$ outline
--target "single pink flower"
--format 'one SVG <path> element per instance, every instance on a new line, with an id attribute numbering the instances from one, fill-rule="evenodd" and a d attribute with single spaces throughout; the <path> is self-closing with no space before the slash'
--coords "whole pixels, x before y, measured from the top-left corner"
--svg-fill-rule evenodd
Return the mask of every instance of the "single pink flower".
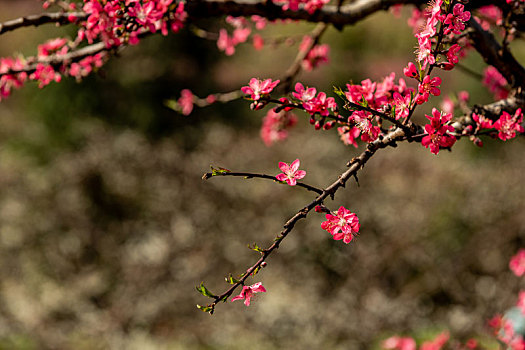
<path id="1" fill-rule="evenodd" d="M 357 235 L 360 228 L 359 220 L 355 213 L 353 213 L 349 210 L 341 206 L 338 210 L 338 212 L 333 214 L 326 214 L 327 221 L 325 221 L 321 224 L 321 228 L 327 231 L 332 234 L 334 240 L 343 240 L 343 242 L 347 244 L 350 243 L 354 236 Z"/>
<path id="2" fill-rule="evenodd" d="M 453 13 L 451 14 L 449 13 L 443 23 L 448 26 L 443 33 L 448 34 L 452 32 L 455 34 L 460 34 L 465 28 L 464 22 L 466 22 L 470 19 L 471 15 L 469 11 L 464 11 L 464 4 L 456 4 L 453 9 Z"/>
<path id="3" fill-rule="evenodd" d="M 250 81 L 248 86 L 243 86 L 241 89 L 242 92 L 246 94 L 250 94 L 250 96 L 254 101 L 258 101 L 262 96 L 267 95 L 279 84 L 280 80 L 276 80 L 272 82 L 272 79 L 260 80 L 256 78 L 252 78 Z"/>
<path id="4" fill-rule="evenodd" d="M 493 128 L 493 121 L 489 119 L 482 115 L 478 115 L 474 113 L 473 112 L 472 117 L 473 119 L 476 123 L 479 129 L 489 129 Z"/>
<path id="5" fill-rule="evenodd" d="M 304 178 L 307 172 L 303 170 L 298 170 L 300 165 L 300 161 L 301 160 L 297 159 L 289 165 L 284 162 L 279 162 L 279 167 L 282 172 L 276 176 L 277 180 L 281 181 L 285 181 L 291 186 L 296 185 L 296 180 Z"/>
<path id="6" fill-rule="evenodd" d="M 423 137 L 421 143 L 426 148 L 430 148 L 431 153 L 438 154 L 441 147 L 451 147 L 456 142 L 456 138 L 448 133 L 455 130 L 452 126 L 447 124 L 452 118 L 452 114 L 443 114 L 433 107 L 432 113 L 432 117 L 427 115 L 425 116 L 430 120 L 430 124 L 425 125 L 425 130 L 428 135 Z"/>
<path id="7" fill-rule="evenodd" d="M 523 133 L 525 129 L 521 125 L 523 120 L 523 116 L 522 112 L 520 108 L 518 108 L 513 116 L 503 110 L 501 117 L 493 124 L 494 128 L 499 131 L 498 136 L 501 140 L 505 141 L 516 137 L 518 133 Z"/>
<path id="8" fill-rule="evenodd" d="M 433 96 L 439 96 L 441 92 L 438 86 L 442 83 L 441 78 L 435 77 L 431 79 L 429 75 L 426 75 L 423 80 L 418 86 L 418 94 L 416 98 L 416 103 L 421 104 L 427 102 L 431 93 Z"/>
<path id="9" fill-rule="evenodd" d="M 231 299 L 232 302 L 237 300 L 241 300 L 244 299 L 244 304 L 249 307 L 251 299 L 255 293 L 266 292 L 266 289 L 263 287 L 261 282 L 258 282 L 250 286 L 243 286 L 243 288 L 240 294 Z"/>
<path id="10" fill-rule="evenodd" d="M 509 267 L 513 272 L 516 276 L 520 277 L 524 275 L 525 273 L 525 249 L 520 249 L 517 253 L 517 254 L 512 257 L 509 263 Z"/>
<path id="11" fill-rule="evenodd" d="M 190 89 L 183 89 L 181 92 L 181 96 L 177 101 L 181 108 L 181 111 L 183 115 L 188 115 L 192 112 L 194 104 L 194 96 Z"/>
<path id="12" fill-rule="evenodd" d="M 405 76 L 417 79 L 419 79 L 419 74 L 417 68 L 414 63 L 410 62 L 409 62 L 407 66 L 408 67 L 405 67 L 403 71 Z"/>

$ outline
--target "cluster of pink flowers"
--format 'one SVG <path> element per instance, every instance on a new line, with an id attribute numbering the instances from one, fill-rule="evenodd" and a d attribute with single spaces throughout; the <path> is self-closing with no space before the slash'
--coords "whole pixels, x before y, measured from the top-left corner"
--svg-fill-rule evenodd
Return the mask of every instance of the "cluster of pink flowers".
<path id="1" fill-rule="evenodd" d="M 507 345 L 508 349 L 517 350 L 521 350 L 525 349 L 525 341 L 521 335 L 516 333 L 512 322 L 501 315 L 497 314 L 488 323 L 489 327 L 493 329 L 493 334 L 498 340 Z"/>
<path id="2" fill-rule="evenodd" d="M 430 149 L 431 153 L 438 154 L 441 147 L 447 148 L 452 146 L 456 142 L 456 138 L 448 133 L 454 131 L 454 128 L 448 124 L 452 118 L 452 114 L 443 114 L 433 107 L 432 116 L 425 115 L 430 120 L 430 124 L 425 125 L 425 131 L 427 135 L 423 137 L 421 142 L 423 146 Z"/>
<path id="3" fill-rule="evenodd" d="M 525 130 L 522 125 L 523 119 L 523 114 L 521 109 L 519 107 L 512 116 L 504 110 L 498 120 L 494 122 L 484 116 L 473 113 L 472 118 L 476 122 L 476 126 L 475 133 L 479 130 L 485 129 L 489 129 L 493 128 L 498 131 L 497 137 L 503 141 L 511 139 L 515 137 L 520 133 L 523 133 Z"/>
<path id="4" fill-rule="evenodd" d="M 396 120 L 408 117 L 412 101 L 411 99 L 414 89 L 407 87 L 404 78 L 399 79 L 397 85 L 395 82 L 395 73 L 392 73 L 380 82 L 373 82 L 369 79 L 364 80 L 359 84 L 347 84 L 346 86 L 348 91 L 344 92 L 345 96 L 348 101 L 356 104 L 363 105 L 383 113 L 392 110 Z M 365 142 L 370 142 L 375 141 L 381 132 L 380 127 L 373 125 L 374 116 L 372 113 L 359 110 L 353 112 L 348 119 L 349 126 L 338 127 L 338 131 L 341 136 L 342 141 L 346 144 L 357 146 L 355 139 L 361 135 L 361 140 Z"/>
<path id="5" fill-rule="evenodd" d="M 138 43 L 140 34 L 148 31 L 154 33 L 160 30 L 163 35 L 168 35 L 168 27 L 175 32 L 179 31 L 187 17 L 183 2 L 176 3 L 172 0 L 126 0 L 124 5 L 121 0 L 84 0 L 83 11 L 88 14 L 88 18 L 83 24 L 83 28 L 79 30 L 78 35 L 81 40 L 86 39 L 91 43 L 100 39 L 109 47 L 118 46 L 125 42 L 132 44 Z"/>
<path id="6" fill-rule="evenodd" d="M 523 133 L 524 129 L 521 124 L 523 120 L 523 115 L 521 109 L 517 109 L 514 115 L 512 116 L 508 113 L 504 111 L 498 120 L 494 122 L 493 126 L 498 132 L 498 136 L 501 140 L 505 141 L 516 137 L 518 133 Z"/>
<path id="7" fill-rule="evenodd" d="M 284 140 L 288 137 L 288 129 L 294 126 L 297 122 L 297 117 L 292 113 L 284 110 L 279 112 L 276 112 L 271 108 L 263 119 L 263 123 L 260 132 L 260 136 L 265 144 L 267 146 L 271 146 L 273 143 Z"/>
<path id="8" fill-rule="evenodd" d="M 244 305 L 249 306 L 251 302 L 251 298 L 253 297 L 255 293 L 266 292 L 266 289 L 263 287 L 261 282 L 258 282 L 250 286 L 243 286 L 243 288 L 240 294 L 231 299 L 232 302 L 238 300 L 244 300 Z"/>
<path id="9" fill-rule="evenodd" d="M 329 62 L 329 57 L 330 47 L 326 43 L 321 45 L 316 45 L 310 50 L 308 52 L 305 58 L 301 64 L 304 70 L 310 71 L 321 65 Z M 303 37 L 303 39 L 298 49 L 303 52 L 306 51 L 312 42 L 312 38 L 308 35 Z"/>
<path id="10" fill-rule="evenodd" d="M 276 175 L 276 179 L 280 181 L 286 181 L 290 186 L 294 186 L 297 184 L 297 180 L 304 178 L 307 172 L 303 170 L 299 170 L 300 162 L 301 160 L 297 159 L 290 164 L 283 162 L 279 162 L 279 167 L 282 173 Z"/>
<path id="11" fill-rule="evenodd" d="M 330 113 L 337 109 L 337 105 L 333 97 L 327 97 L 326 93 L 322 92 L 317 93 L 316 89 L 312 87 L 310 88 L 306 88 L 300 83 L 296 83 L 295 88 L 295 92 L 292 92 L 292 96 L 294 97 L 302 103 L 302 107 L 312 116 L 317 113 L 324 117 L 328 116 Z"/>
<path id="12" fill-rule="evenodd" d="M 230 56 L 234 54 L 236 46 L 247 41 L 252 31 L 252 24 L 244 17 L 240 17 L 226 16 L 226 22 L 231 25 L 234 29 L 231 36 L 226 29 L 222 28 L 219 32 L 219 36 L 217 42 L 217 47 L 227 55 Z M 265 17 L 254 15 L 250 17 L 256 30 L 260 30 L 264 29 L 269 21 Z M 252 34 L 253 47 L 258 50 L 262 49 L 264 45 L 264 39 L 258 34 Z"/>
<path id="13" fill-rule="evenodd" d="M 330 213 L 326 214 L 326 220 L 321 225 L 322 229 L 327 231 L 332 235 L 334 240 L 343 240 L 343 242 L 347 244 L 351 242 L 354 237 L 358 234 L 360 227 L 359 220 L 355 213 L 353 213 L 349 210 L 342 206 L 341 206 L 336 213 Z"/>
<path id="14" fill-rule="evenodd" d="M 310 14 L 312 14 L 316 11 L 320 9 L 331 0 L 274 0 L 275 3 L 279 4 L 283 4 L 282 9 L 287 10 L 297 11 L 302 4 L 305 10 Z"/>
<path id="15" fill-rule="evenodd" d="M 4 74 L 0 77 L 0 101 L 4 98 L 8 97 L 11 93 L 14 88 L 19 88 L 23 86 L 28 77 L 28 74 L 24 72 L 16 74 L 5 74 L 10 71 L 14 71 L 21 70 L 25 67 L 25 61 L 21 58 L 0 58 L 0 74 Z"/>
<path id="16" fill-rule="evenodd" d="M 507 85 L 507 81 L 495 67 L 490 66 L 485 69 L 483 77 L 482 83 L 489 88 L 490 92 L 493 93 L 496 99 L 503 99 L 507 98 L 508 94 Z"/>
<path id="17" fill-rule="evenodd" d="M 383 341 L 382 346 L 383 349 L 392 350 L 416 350 L 416 343 L 413 338 L 407 337 L 393 336 Z M 446 331 L 437 335 L 435 339 L 428 341 L 424 342 L 419 348 L 421 350 L 439 350 L 443 348 L 445 344 L 449 341 L 450 336 L 448 332 Z M 478 344 L 471 344 L 466 348 L 474 349 Z M 470 346 L 474 345 L 474 347 Z"/>

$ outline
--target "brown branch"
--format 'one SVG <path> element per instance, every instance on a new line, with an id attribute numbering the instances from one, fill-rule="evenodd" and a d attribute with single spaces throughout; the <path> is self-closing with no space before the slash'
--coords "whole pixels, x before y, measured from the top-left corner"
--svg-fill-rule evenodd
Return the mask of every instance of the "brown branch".
<path id="1" fill-rule="evenodd" d="M 60 12 L 56 13 L 46 13 L 34 15 L 31 15 L 11 20 L 0 24 L 0 35 L 6 32 L 12 31 L 22 27 L 37 26 L 49 23 L 66 24 L 72 23 L 69 19 L 71 15 L 72 16 L 76 17 L 78 22 L 79 21 L 86 19 L 87 15 L 83 12 L 71 12 L 69 13 Z"/>
<path id="2" fill-rule="evenodd" d="M 324 33 L 328 27 L 328 25 L 324 23 L 319 23 L 309 35 L 311 39 L 310 44 L 306 48 L 300 49 L 295 59 L 290 67 L 286 70 L 284 77 L 280 80 L 283 81 L 283 87 L 284 93 L 288 93 L 291 88 L 292 82 L 299 73 L 301 69 L 302 63 L 307 56 L 319 41 L 320 38 Z"/>
<path id="3" fill-rule="evenodd" d="M 525 69 L 514 57 L 508 50 L 503 50 L 502 46 L 498 43 L 492 34 L 481 27 L 473 17 L 469 21 L 470 29 L 468 33 L 472 44 L 480 54 L 486 63 L 495 67 L 505 78 L 513 88 L 521 88 L 525 87 Z"/>
<path id="4" fill-rule="evenodd" d="M 396 129 L 383 137 L 369 144 L 364 152 L 360 155 L 352 159 L 348 164 L 349 168 L 339 176 L 337 180 L 324 189 L 318 197 L 300 210 L 285 223 L 283 229 L 279 234 L 272 245 L 261 251 L 261 256 L 254 265 L 252 265 L 242 277 L 226 291 L 220 295 L 215 297 L 212 304 L 207 305 L 208 312 L 213 313 L 216 305 L 222 301 L 227 300 L 239 286 L 243 285 L 246 280 L 254 271 L 258 270 L 272 252 L 279 248 L 280 244 L 293 229 L 296 223 L 300 220 L 306 218 L 307 214 L 318 205 L 322 204 L 326 198 L 330 196 L 333 199 L 337 190 L 345 186 L 348 180 L 356 175 L 364 166 L 369 159 L 375 154 L 378 149 L 390 146 L 395 146 L 396 142 L 405 139 L 405 135 L 402 129 Z"/>
<path id="5" fill-rule="evenodd" d="M 212 177 L 217 176 L 226 176 L 243 177 L 247 179 L 254 178 L 262 178 L 272 180 L 279 183 L 286 184 L 276 179 L 276 177 L 271 175 L 243 172 L 230 172 L 224 171 L 226 172 L 208 172 L 203 175 L 202 179 L 206 180 Z M 300 182 L 296 182 L 296 186 L 304 188 L 315 193 L 322 194 L 323 190 L 307 184 Z"/>
<path id="6" fill-rule="evenodd" d="M 103 41 L 65 54 L 59 55 L 51 55 L 40 59 L 32 58 L 27 59 L 30 63 L 22 69 L 13 70 L 9 70 L 0 74 L 0 77 L 7 75 L 12 75 L 22 73 L 33 73 L 39 64 L 44 64 L 58 67 L 67 62 L 76 62 L 86 57 L 94 55 L 101 52 L 115 50 L 121 51 L 127 46 L 121 46 L 118 48 L 107 48 Z"/>

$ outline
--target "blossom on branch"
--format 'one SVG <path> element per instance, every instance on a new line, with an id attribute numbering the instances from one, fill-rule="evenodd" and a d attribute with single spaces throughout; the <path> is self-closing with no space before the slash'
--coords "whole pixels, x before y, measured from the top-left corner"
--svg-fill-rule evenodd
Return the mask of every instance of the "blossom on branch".
<path id="1" fill-rule="evenodd" d="M 520 249 L 517 254 L 512 257 L 509 263 L 509 267 L 516 276 L 520 277 L 524 275 L 525 273 L 525 249 Z"/>
<path id="2" fill-rule="evenodd" d="M 500 117 L 493 125 L 494 128 L 499 131 L 498 136 L 501 140 L 505 141 L 513 138 L 517 136 L 517 133 L 523 133 L 525 129 L 521 125 L 523 119 L 523 115 L 521 109 L 522 108 L 518 108 L 513 116 L 512 116 L 504 110 Z"/>
<path id="3" fill-rule="evenodd" d="M 298 179 L 304 178 L 307 172 L 303 170 L 298 170 L 300 165 L 300 161 L 301 160 L 297 159 L 289 165 L 284 162 L 279 162 L 279 168 L 283 173 L 276 175 L 276 179 L 280 181 L 285 181 L 291 186 L 295 186 Z"/>
<path id="4" fill-rule="evenodd" d="M 272 79 L 260 80 L 256 78 L 252 78 L 250 81 L 248 86 L 243 86 L 241 89 L 242 92 L 246 94 L 250 94 L 250 98 L 251 98 L 255 101 L 257 101 L 263 97 L 267 95 L 279 84 L 280 80 L 276 80 L 272 82 Z"/>
<path id="5" fill-rule="evenodd" d="M 447 124 L 452 118 L 452 114 L 443 114 L 433 107 L 432 116 L 425 115 L 430 120 L 430 124 L 425 125 L 425 130 L 428 135 L 423 137 L 421 143 L 426 148 L 430 148 L 431 153 L 438 154 L 441 147 L 451 147 L 456 142 L 456 138 L 448 133 L 455 130 L 452 126 Z"/>
<path id="6" fill-rule="evenodd" d="M 255 293 L 266 292 L 266 289 L 263 287 L 261 282 L 258 282 L 250 286 L 243 286 L 243 288 L 240 294 L 231 299 L 232 302 L 237 300 L 241 300 L 244 299 L 244 304 L 249 307 L 251 300 Z"/>
<path id="7" fill-rule="evenodd" d="M 458 3 L 453 6 L 453 13 L 449 13 L 445 19 L 443 23 L 448 26 L 443 33 L 448 34 L 451 32 L 455 34 L 460 34 L 465 28 L 464 22 L 466 22 L 470 19 L 471 15 L 469 11 L 464 11 L 464 5 Z"/>
<path id="8" fill-rule="evenodd" d="M 321 228 L 327 231 L 332 234 L 334 240 L 343 240 L 343 242 L 347 244 L 350 243 L 354 236 L 357 235 L 360 228 L 359 220 L 356 214 L 345 208 L 342 205 L 335 214 L 326 214 L 327 221 L 325 221 L 321 224 Z"/>

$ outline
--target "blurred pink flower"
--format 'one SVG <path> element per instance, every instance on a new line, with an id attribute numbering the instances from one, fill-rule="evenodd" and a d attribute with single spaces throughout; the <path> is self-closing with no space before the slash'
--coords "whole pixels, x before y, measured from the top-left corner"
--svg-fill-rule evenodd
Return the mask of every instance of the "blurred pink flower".
<path id="1" fill-rule="evenodd" d="M 253 294 L 261 292 L 266 292 L 266 289 L 263 287 L 261 282 L 258 282 L 250 286 L 243 286 L 243 288 L 240 294 L 231 299 L 232 302 L 237 300 L 241 300 L 244 299 L 244 304 L 249 307 L 251 299 L 253 296 Z"/>
<path id="2" fill-rule="evenodd" d="M 525 249 L 520 249 L 517 253 L 517 254 L 512 257 L 509 263 L 510 268 L 516 276 L 520 277 L 524 275 L 525 271 Z"/>

